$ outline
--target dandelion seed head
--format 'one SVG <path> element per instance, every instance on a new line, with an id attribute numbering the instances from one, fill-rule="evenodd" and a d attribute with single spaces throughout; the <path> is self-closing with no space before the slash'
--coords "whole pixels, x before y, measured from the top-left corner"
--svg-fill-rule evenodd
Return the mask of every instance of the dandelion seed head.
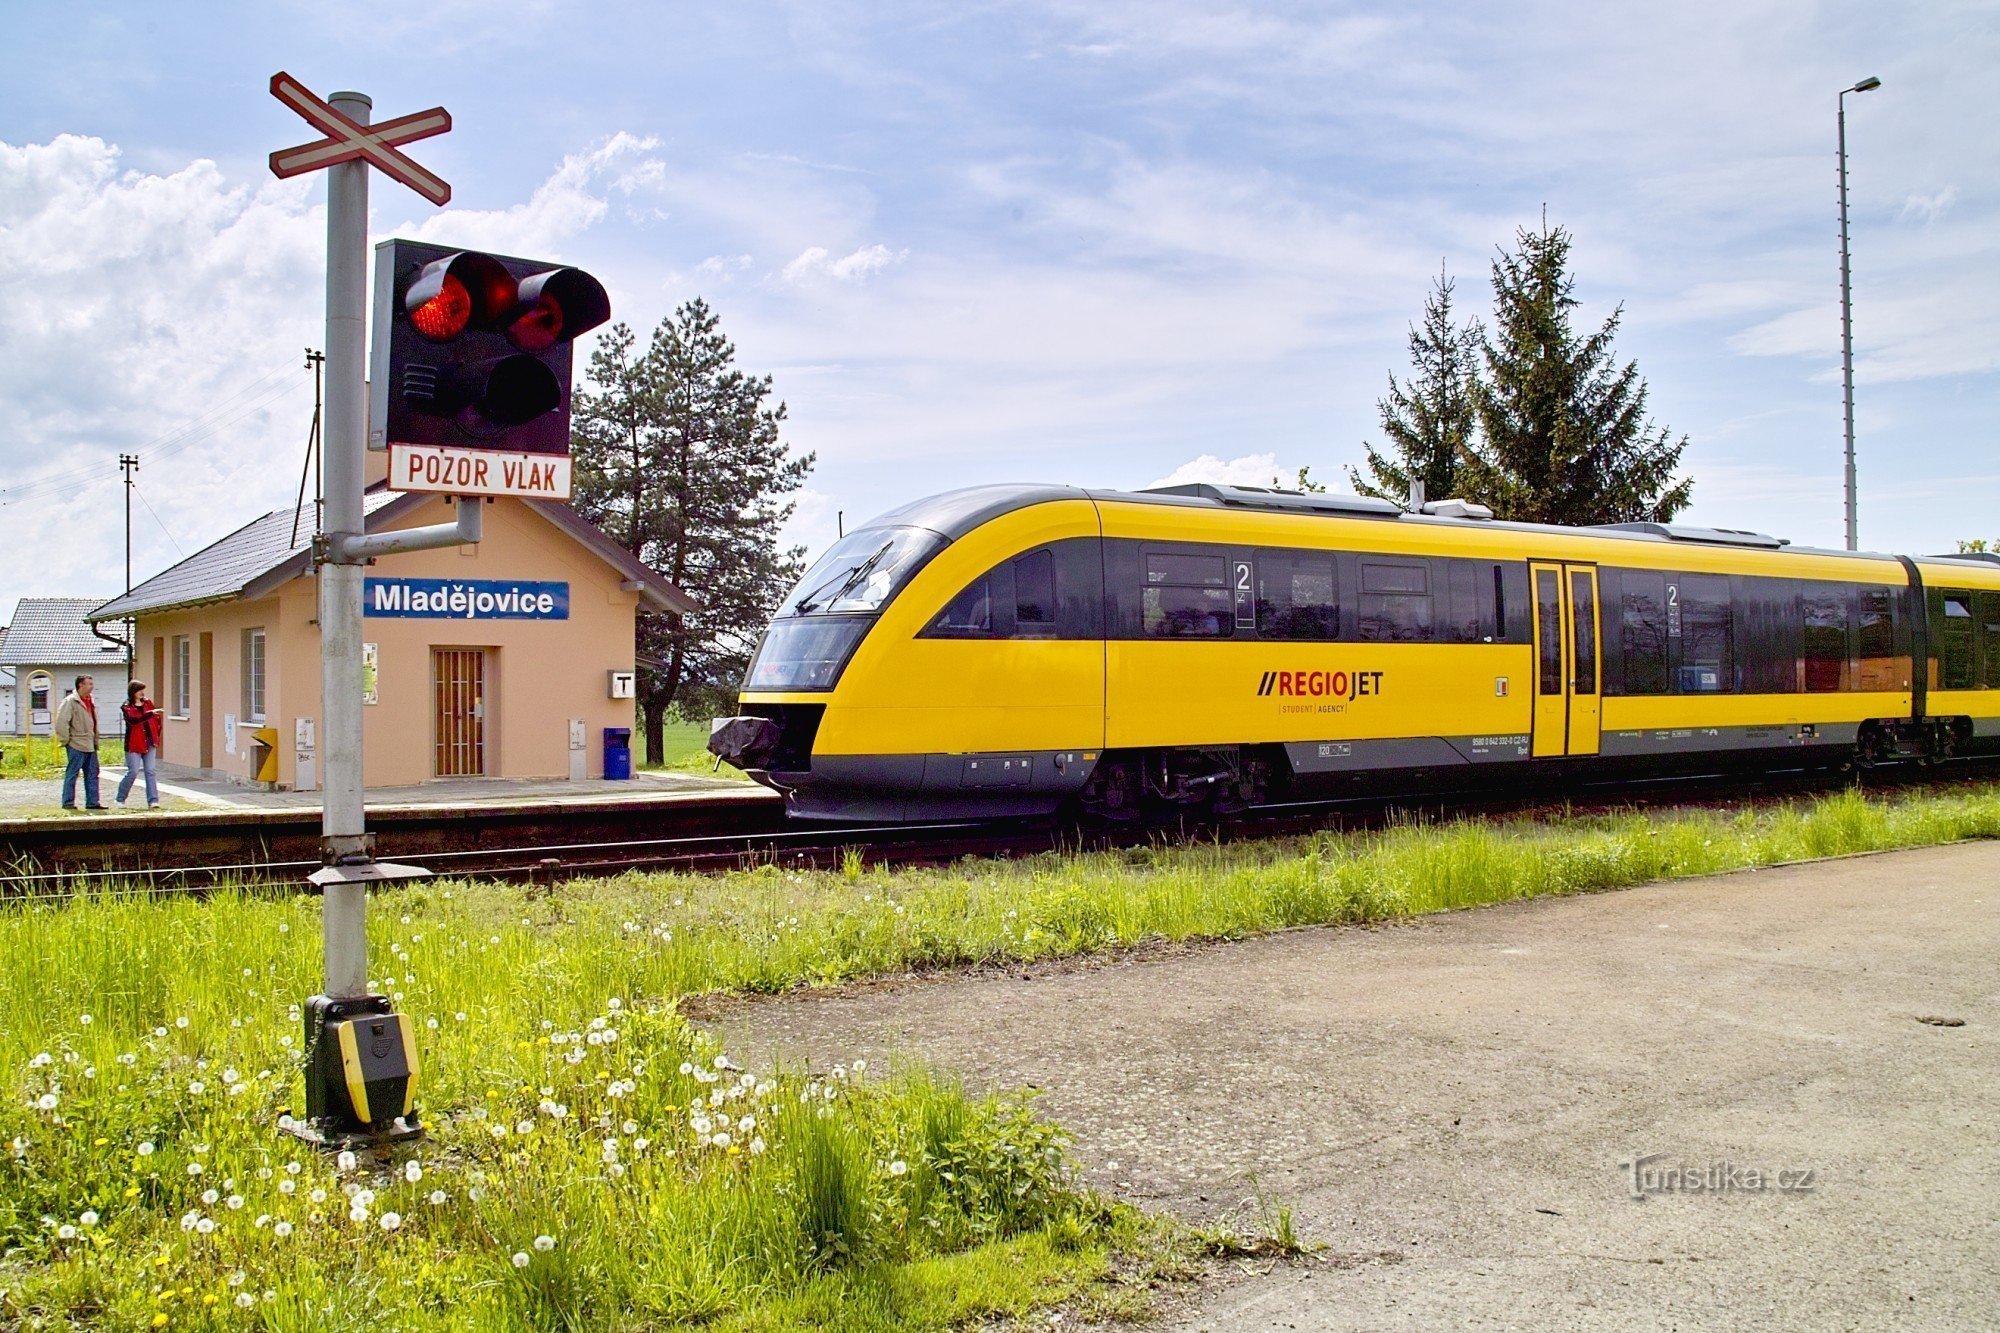
<path id="1" fill-rule="evenodd" d="M 515 1252 L 512 1257 L 511 1261 L 514 1267 L 518 1269 L 523 1269 L 527 1267 L 530 1261 L 529 1256 L 524 1252 Z"/>
<path id="2" fill-rule="evenodd" d="M 552 1236 L 544 1234 L 537 1236 L 533 1242 L 534 1249 L 539 1252 L 550 1252 L 555 1248 L 556 1242 Z"/>

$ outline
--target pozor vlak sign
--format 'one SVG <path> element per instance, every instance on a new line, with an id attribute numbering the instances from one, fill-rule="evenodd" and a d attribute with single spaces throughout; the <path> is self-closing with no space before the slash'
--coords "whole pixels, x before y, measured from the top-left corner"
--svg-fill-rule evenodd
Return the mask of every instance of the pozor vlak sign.
<path id="1" fill-rule="evenodd" d="M 369 446 L 389 452 L 389 484 L 395 490 L 566 500 L 570 494 L 569 432 L 575 338 L 609 319 L 608 297 L 597 280 L 580 270 L 550 263 L 393 239 L 377 246 L 374 305 L 373 386 Z"/>

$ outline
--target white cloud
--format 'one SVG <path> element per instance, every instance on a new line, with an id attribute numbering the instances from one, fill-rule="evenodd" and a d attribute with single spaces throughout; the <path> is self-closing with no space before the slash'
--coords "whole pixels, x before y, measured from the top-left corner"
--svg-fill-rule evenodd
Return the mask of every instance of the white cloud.
<path id="1" fill-rule="evenodd" d="M 733 275 L 750 267 L 753 262 L 753 256 L 749 254 L 740 254 L 732 256 L 711 255 L 694 267 L 696 273 L 709 278 L 719 278 L 726 281 Z"/>
<path id="2" fill-rule="evenodd" d="M 0 528 L 16 558 L 0 562 L 0 616 L 22 595 L 116 593 L 123 585 L 119 452 L 135 452 L 142 458 L 133 521 L 135 579 L 141 579 L 295 496 L 311 414 L 311 380 L 302 349 L 323 343 L 325 223 L 310 180 L 239 182 L 206 159 L 160 173 L 125 169 L 119 148 L 98 138 L 64 135 L 42 144 L 0 144 L 0 284 L 9 294 L 9 318 L 0 322 Z M 521 205 L 493 210 L 448 210 L 404 233 L 532 254 L 549 252 L 604 217 L 607 194 L 648 171 L 652 141 L 620 134 L 569 158 Z"/>
<path id="3" fill-rule="evenodd" d="M 907 250 L 892 252 L 884 245 L 877 243 L 856 250 L 838 259 L 833 259 L 826 247 L 810 246 L 785 266 L 781 273 L 783 280 L 796 284 L 822 278 L 844 283 L 862 283 L 872 275 L 907 256 Z"/>
<path id="4" fill-rule="evenodd" d="M 1225 460 L 1211 454 L 1204 454 L 1181 465 L 1164 477 L 1148 483 L 1147 487 L 1155 487 L 1201 483 L 1266 486 L 1283 475 L 1273 451 L 1241 456 Z"/>
<path id="5" fill-rule="evenodd" d="M 603 219 L 609 209 L 607 190 L 629 195 L 641 190 L 655 191 L 664 180 L 665 164 L 653 155 L 659 140 L 619 131 L 589 151 L 565 156 L 558 168 L 525 202 L 502 209 L 484 210 L 446 208 L 391 233 L 408 238 L 539 258 L 560 258 L 563 244 Z"/>
<path id="6" fill-rule="evenodd" d="M 1949 186 L 1934 194 L 1927 196 L 1915 194 L 1909 195 L 1899 215 L 1900 219 L 1917 219 L 1927 224 L 1933 222 L 1957 201 L 1958 193 L 1956 187 Z"/>

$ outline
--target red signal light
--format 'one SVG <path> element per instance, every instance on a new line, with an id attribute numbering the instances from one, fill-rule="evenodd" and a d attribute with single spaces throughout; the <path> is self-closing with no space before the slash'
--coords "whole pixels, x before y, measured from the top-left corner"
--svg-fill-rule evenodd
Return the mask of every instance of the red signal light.
<path id="1" fill-rule="evenodd" d="M 508 336 L 515 346 L 526 352 L 539 352 L 551 346 L 563 336 L 563 311 L 559 303 L 545 292 L 509 325 Z"/>
<path id="2" fill-rule="evenodd" d="M 422 335 L 434 341 L 444 341 L 456 337 L 463 332 L 471 317 L 472 303 L 470 295 L 461 281 L 448 273 L 444 278 L 437 293 L 410 312 L 411 322 Z"/>
<path id="3" fill-rule="evenodd" d="M 408 289 L 404 308 L 417 331 L 431 341 L 448 341 L 473 328 L 495 328 L 519 301 L 514 280 L 500 263 L 490 256 L 473 252 L 461 252 L 427 265 Z"/>
<path id="4" fill-rule="evenodd" d="M 570 340 L 605 322 L 609 316 L 609 300 L 601 284 L 588 274 L 573 268 L 558 268 L 526 277 L 519 283 L 518 296 L 522 309 L 508 328 L 508 336 L 515 346 L 526 352 L 540 352 L 563 340 Z"/>

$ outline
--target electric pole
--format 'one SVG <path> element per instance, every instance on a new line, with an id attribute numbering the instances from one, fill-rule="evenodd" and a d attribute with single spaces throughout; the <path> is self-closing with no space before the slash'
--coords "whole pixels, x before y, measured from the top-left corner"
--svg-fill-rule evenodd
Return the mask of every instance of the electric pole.
<path id="1" fill-rule="evenodd" d="M 139 456 L 120 453 L 119 464 L 124 479 L 125 495 L 124 513 L 125 525 L 125 593 L 128 598 L 132 590 L 132 565 L 131 502 L 133 494 L 134 476 L 140 465 Z M 127 679 L 131 679 L 135 664 L 136 620 L 128 618 L 125 623 Z"/>

